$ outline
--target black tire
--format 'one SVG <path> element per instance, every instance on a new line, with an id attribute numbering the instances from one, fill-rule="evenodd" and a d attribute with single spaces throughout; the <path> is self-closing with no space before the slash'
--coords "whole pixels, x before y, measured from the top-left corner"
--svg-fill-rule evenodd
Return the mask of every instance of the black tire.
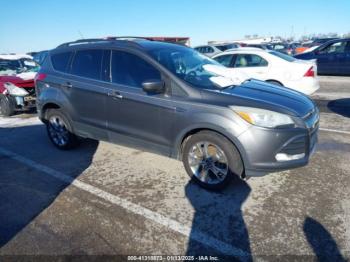
<path id="1" fill-rule="evenodd" d="M 193 181 L 194 181 L 204 188 L 212 190 L 220 190 L 229 185 L 230 181 L 236 176 L 239 177 L 243 174 L 244 168 L 243 162 L 239 152 L 232 142 L 225 137 L 217 133 L 210 131 L 202 131 L 195 134 L 185 140 L 185 144 L 183 145 L 182 160 L 186 171 Z M 227 173 L 223 180 L 216 183 L 208 183 L 204 182 L 197 177 L 191 169 L 189 156 L 195 146 L 201 143 L 202 141 L 206 141 L 210 144 L 216 145 L 224 154 L 227 161 L 226 167 Z M 211 171 L 207 176 L 214 175 Z"/>
<path id="2" fill-rule="evenodd" d="M 0 115 L 6 116 L 8 117 L 14 115 L 15 112 L 16 104 L 13 97 L 9 96 L 7 96 L 0 94 Z"/>
<path id="3" fill-rule="evenodd" d="M 273 80 L 268 80 L 265 82 L 271 83 L 269 84 L 273 84 L 279 86 L 283 86 L 283 84 L 277 81 Z"/>
<path id="4" fill-rule="evenodd" d="M 48 109 L 45 115 L 45 122 L 49 138 L 51 141 L 58 149 L 65 150 L 73 149 L 79 145 L 79 140 L 77 136 L 73 132 L 71 124 L 68 118 L 60 109 Z M 56 124 L 58 121 L 60 124 Z"/>

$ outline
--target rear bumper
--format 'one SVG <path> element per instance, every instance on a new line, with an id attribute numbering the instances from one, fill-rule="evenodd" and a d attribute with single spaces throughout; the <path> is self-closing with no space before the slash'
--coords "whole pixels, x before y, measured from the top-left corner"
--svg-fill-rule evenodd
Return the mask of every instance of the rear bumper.
<path id="1" fill-rule="evenodd" d="M 317 91 L 320 87 L 319 82 L 317 77 L 303 77 L 299 80 L 293 81 L 288 81 L 285 85 L 290 88 L 303 93 L 307 95 L 311 95 Z"/>

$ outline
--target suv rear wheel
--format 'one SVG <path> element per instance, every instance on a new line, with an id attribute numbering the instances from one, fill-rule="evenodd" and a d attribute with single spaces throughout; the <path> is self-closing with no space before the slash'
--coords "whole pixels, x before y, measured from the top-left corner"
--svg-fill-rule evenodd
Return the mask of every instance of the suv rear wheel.
<path id="1" fill-rule="evenodd" d="M 227 138 L 217 133 L 209 131 L 201 131 L 187 139 L 183 148 L 183 161 L 185 169 L 191 178 L 201 186 L 208 189 L 216 190 L 221 189 L 228 185 L 233 176 L 241 176 L 243 172 L 243 162 L 237 149 Z"/>
<path id="2" fill-rule="evenodd" d="M 7 116 L 12 116 L 15 112 L 15 106 L 16 104 L 13 97 L 9 96 L 7 96 L 0 94 L 0 115 Z"/>
<path id="3" fill-rule="evenodd" d="M 58 148 L 63 150 L 67 150 L 73 148 L 77 146 L 79 141 L 77 136 L 72 133 L 72 129 L 69 121 L 67 117 L 58 109 L 49 109 L 46 113 L 46 124 L 48 135 L 52 143 Z"/>

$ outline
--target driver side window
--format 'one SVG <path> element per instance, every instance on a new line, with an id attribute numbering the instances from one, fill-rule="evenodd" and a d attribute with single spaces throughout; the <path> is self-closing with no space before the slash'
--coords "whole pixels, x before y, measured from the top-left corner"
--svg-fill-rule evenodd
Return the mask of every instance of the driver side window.
<path id="1" fill-rule="evenodd" d="M 326 54 L 339 53 L 343 53 L 345 51 L 346 43 L 345 41 L 341 42 L 336 42 L 329 45 L 320 51 L 321 54 Z"/>

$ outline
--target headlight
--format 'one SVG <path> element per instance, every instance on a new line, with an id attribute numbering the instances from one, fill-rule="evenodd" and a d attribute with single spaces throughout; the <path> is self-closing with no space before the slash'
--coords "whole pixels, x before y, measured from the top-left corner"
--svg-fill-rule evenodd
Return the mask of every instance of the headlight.
<path id="1" fill-rule="evenodd" d="M 248 107 L 234 106 L 229 107 L 235 112 L 243 119 L 249 123 L 257 126 L 269 128 L 273 128 L 281 126 L 291 125 L 295 124 L 293 120 L 290 116 L 272 111 L 261 109 Z"/>
<path id="2" fill-rule="evenodd" d="M 22 88 L 20 88 L 13 84 L 9 82 L 8 82 L 4 84 L 5 88 L 7 89 L 9 94 L 15 96 L 25 96 L 29 94 L 27 91 Z"/>

